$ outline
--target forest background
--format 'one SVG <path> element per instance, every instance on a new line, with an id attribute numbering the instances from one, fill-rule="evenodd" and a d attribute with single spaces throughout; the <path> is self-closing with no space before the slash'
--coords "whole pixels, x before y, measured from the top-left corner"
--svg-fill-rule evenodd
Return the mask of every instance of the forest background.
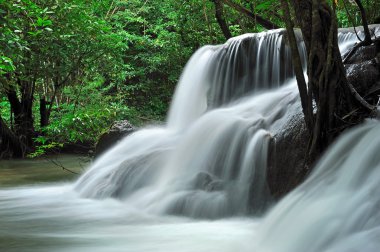
<path id="1" fill-rule="evenodd" d="M 93 147 L 100 135 L 108 130 L 116 120 L 128 120 L 135 126 L 163 122 L 177 82 L 182 70 L 192 53 L 203 45 L 224 43 L 229 37 L 246 33 L 259 32 L 272 28 L 285 27 L 282 16 L 280 1 L 270 0 L 259 1 L 229 0 L 165 0 L 161 1 L 149 0 L 44 0 L 40 1 L 20 0 L 0 0 L 0 128 L 21 140 L 24 144 L 20 151 L 3 151 L 1 157 L 34 157 L 61 149 L 66 145 L 79 145 Z M 360 26 L 361 22 L 360 12 L 354 1 L 338 0 L 337 5 L 338 27 Z M 362 1 L 369 23 L 378 23 L 380 14 L 380 2 L 376 0 Z"/>

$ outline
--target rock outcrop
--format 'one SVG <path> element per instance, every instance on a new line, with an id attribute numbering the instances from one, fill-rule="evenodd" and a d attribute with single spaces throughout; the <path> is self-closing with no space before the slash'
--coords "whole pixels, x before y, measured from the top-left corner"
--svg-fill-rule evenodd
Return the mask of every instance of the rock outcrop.
<path id="1" fill-rule="evenodd" d="M 268 171 L 267 175 L 268 185 L 271 193 L 276 199 L 284 195 L 302 182 L 308 171 L 304 169 L 304 163 L 308 142 L 308 134 L 301 109 L 300 107 L 297 112 L 291 116 L 285 124 L 286 126 L 277 132 L 274 132 L 269 148 L 268 157 Z"/>
<path id="2" fill-rule="evenodd" d="M 273 138 L 269 147 L 268 164 L 268 175 L 267 173 L 268 184 L 272 195 L 276 198 L 281 197 L 301 183 L 310 171 L 304 167 L 304 162 L 309 139 L 302 112 L 300 107 L 294 114 L 285 124 L 286 126 L 277 132 L 273 132 Z M 346 62 L 345 66 L 348 81 L 353 85 L 360 95 L 366 99 L 370 104 L 375 105 L 379 101 L 380 93 L 380 40 L 377 40 L 374 44 L 359 48 Z"/>
<path id="3" fill-rule="evenodd" d="M 115 122 L 107 132 L 101 135 L 96 145 L 95 152 L 95 158 L 99 156 L 123 138 L 128 135 L 134 132 L 135 130 L 134 126 L 133 126 L 126 120 L 121 120 L 123 121 L 119 121 Z"/>

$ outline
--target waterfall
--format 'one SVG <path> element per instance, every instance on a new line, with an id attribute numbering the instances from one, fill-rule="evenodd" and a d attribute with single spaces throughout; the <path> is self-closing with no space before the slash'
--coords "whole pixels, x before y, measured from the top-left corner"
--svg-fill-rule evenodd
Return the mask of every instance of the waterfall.
<path id="1" fill-rule="evenodd" d="M 347 132 L 329 149 L 305 182 L 277 203 L 272 199 L 266 182 L 268 147 L 273 142 L 274 134 L 282 129 L 296 115 L 301 113 L 298 90 L 293 74 L 284 30 L 277 30 L 266 33 L 249 34 L 230 39 L 224 45 L 202 47 L 192 56 L 181 77 L 165 125 L 144 128 L 125 138 L 96 160 L 75 183 L 27 186 L 0 190 L 0 251 L 14 252 L 23 251 L 49 252 L 53 251 L 116 252 L 233 252 L 344 252 L 349 251 L 372 252 L 380 248 L 380 186 L 380 157 L 377 153 L 380 147 L 380 123 L 373 120 Z M 358 40 L 352 31 L 340 30 L 339 36 L 340 50 L 344 53 Z M 296 33 L 304 67 L 306 63 L 305 49 L 299 33 Z M 375 26 L 374 31 L 379 34 L 380 28 Z"/>
<path id="2" fill-rule="evenodd" d="M 202 218 L 218 218 L 235 215 L 245 215 L 249 213 L 261 213 L 270 205 L 271 199 L 266 182 L 267 152 L 273 129 L 282 127 L 288 117 L 299 110 L 298 92 L 294 81 L 289 49 L 284 41 L 284 30 L 277 30 L 266 33 L 250 34 L 230 39 L 226 44 L 218 46 L 207 46 L 196 52 L 187 65 L 181 78 L 169 112 L 168 122 L 165 127 L 144 129 L 128 137 L 97 161 L 93 166 L 76 184 L 76 189 L 82 196 L 98 198 L 116 197 L 152 212 L 181 215 Z M 305 59 L 305 48 L 298 32 L 300 51 Z"/>
<path id="3" fill-rule="evenodd" d="M 76 190 L 84 197 L 99 198 L 115 197 L 152 213 L 181 215 L 200 218 L 216 218 L 264 212 L 272 201 L 266 181 L 266 174 L 268 146 L 274 130 L 284 128 L 288 118 L 300 111 L 298 92 L 294 78 L 290 57 L 290 50 L 286 44 L 284 29 L 263 33 L 243 35 L 229 40 L 224 45 L 203 47 L 194 54 L 187 65 L 178 85 L 170 110 L 166 126 L 143 129 L 128 137 L 99 159 L 88 172 L 79 179 L 75 186 Z M 300 33 L 296 32 L 302 63 L 306 66 L 306 52 Z M 356 37 L 341 32 L 339 36 L 343 45 L 356 41 Z"/>
<path id="4" fill-rule="evenodd" d="M 207 110 L 225 105 L 244 96 L 248 96 L 255 92 L 280 87 L 288 80 L 294 77 L 292 64 L 290 56 L 290 48 L 286 45 L 285 30 L 280 29 L 256 34 L 247 34 L 229 39 L 225 44 L 217 46 L 206 46 L 197 51 L 189 61 L 180 80 L 170 109 L 168 121 L 168 126 L 173 127 L 184 128 Z M 300 32 L 296 32 L 299 49 L 303 65 L 306 66 L 306 49 Z"/>

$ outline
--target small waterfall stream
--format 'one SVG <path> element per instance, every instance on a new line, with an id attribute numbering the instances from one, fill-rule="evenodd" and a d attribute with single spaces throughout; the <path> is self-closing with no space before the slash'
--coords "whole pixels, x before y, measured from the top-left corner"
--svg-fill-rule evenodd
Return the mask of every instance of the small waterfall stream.
<path id="1" fill-rule="evenodd" d="M 346 134 L 331 148 L 305 183 L 277 203 L 271 198 L 266 181 L 268 145 L 276 130 L 283 128 L 288 118 L 300 111 L 299 98 L 283 29 L 265 33 L 245 35 L 231 39 L 224 45 L 203 47 L 194 54 L 185 68 L 171 105 L 166 125 L 142 129 L 127 137 L 98 159 L 75 183 L 46 186 L 30 186 L 0 190 L 0 251 L 122 251 L 131 252 L 154 251 L 204 252 L 215 251 L 290 252 L 375 251 L 380 245 L 380 202 L 378 182 L 380 178 L 380 160 L 377 151 L 380 146 L 380 124 L 376 121 L 369 122 Z M 342 53 L 357 40 L 353 33 L 340 33 L 340 46 Z M 300 51 L 306 65 L 304 44 L 297 34 Z"/>

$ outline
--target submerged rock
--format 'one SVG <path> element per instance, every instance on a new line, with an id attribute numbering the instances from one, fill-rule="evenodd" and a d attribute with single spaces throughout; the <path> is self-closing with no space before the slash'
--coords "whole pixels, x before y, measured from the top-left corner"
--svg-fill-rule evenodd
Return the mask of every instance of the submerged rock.
<path id="1" fill-rule="evenodd" d="M 213 181 L 213 177 L 210 173 L 204 172 L 199 172 L 195 177 L 193 182 L 194 186 L 195 189 L 204 190 L 206 189 L 209 184 Z"/>
<path id="2" fill-rule="evenodd" d="M 118 121 L 113 124 L 109 130 L 109 131 L 101 135 L 96 145 L 95 152 L 95 157 L 98 157 L 108 149 L 113 146 L 119 141 L 126 136 L 134 132 L 135 130 L 134 126 L 131 124 L 126 120 L 121 120 L 123 121 Z"/>
<path id="3" fill-rule="evenodd" d="M 211 174 L 207 172 L 199 172 L 195 177 L 193 182 L 194 188 L 195 189 L 197 189 L 207 191 L 222 191 L 224 188 L 224 182 Z"/>

